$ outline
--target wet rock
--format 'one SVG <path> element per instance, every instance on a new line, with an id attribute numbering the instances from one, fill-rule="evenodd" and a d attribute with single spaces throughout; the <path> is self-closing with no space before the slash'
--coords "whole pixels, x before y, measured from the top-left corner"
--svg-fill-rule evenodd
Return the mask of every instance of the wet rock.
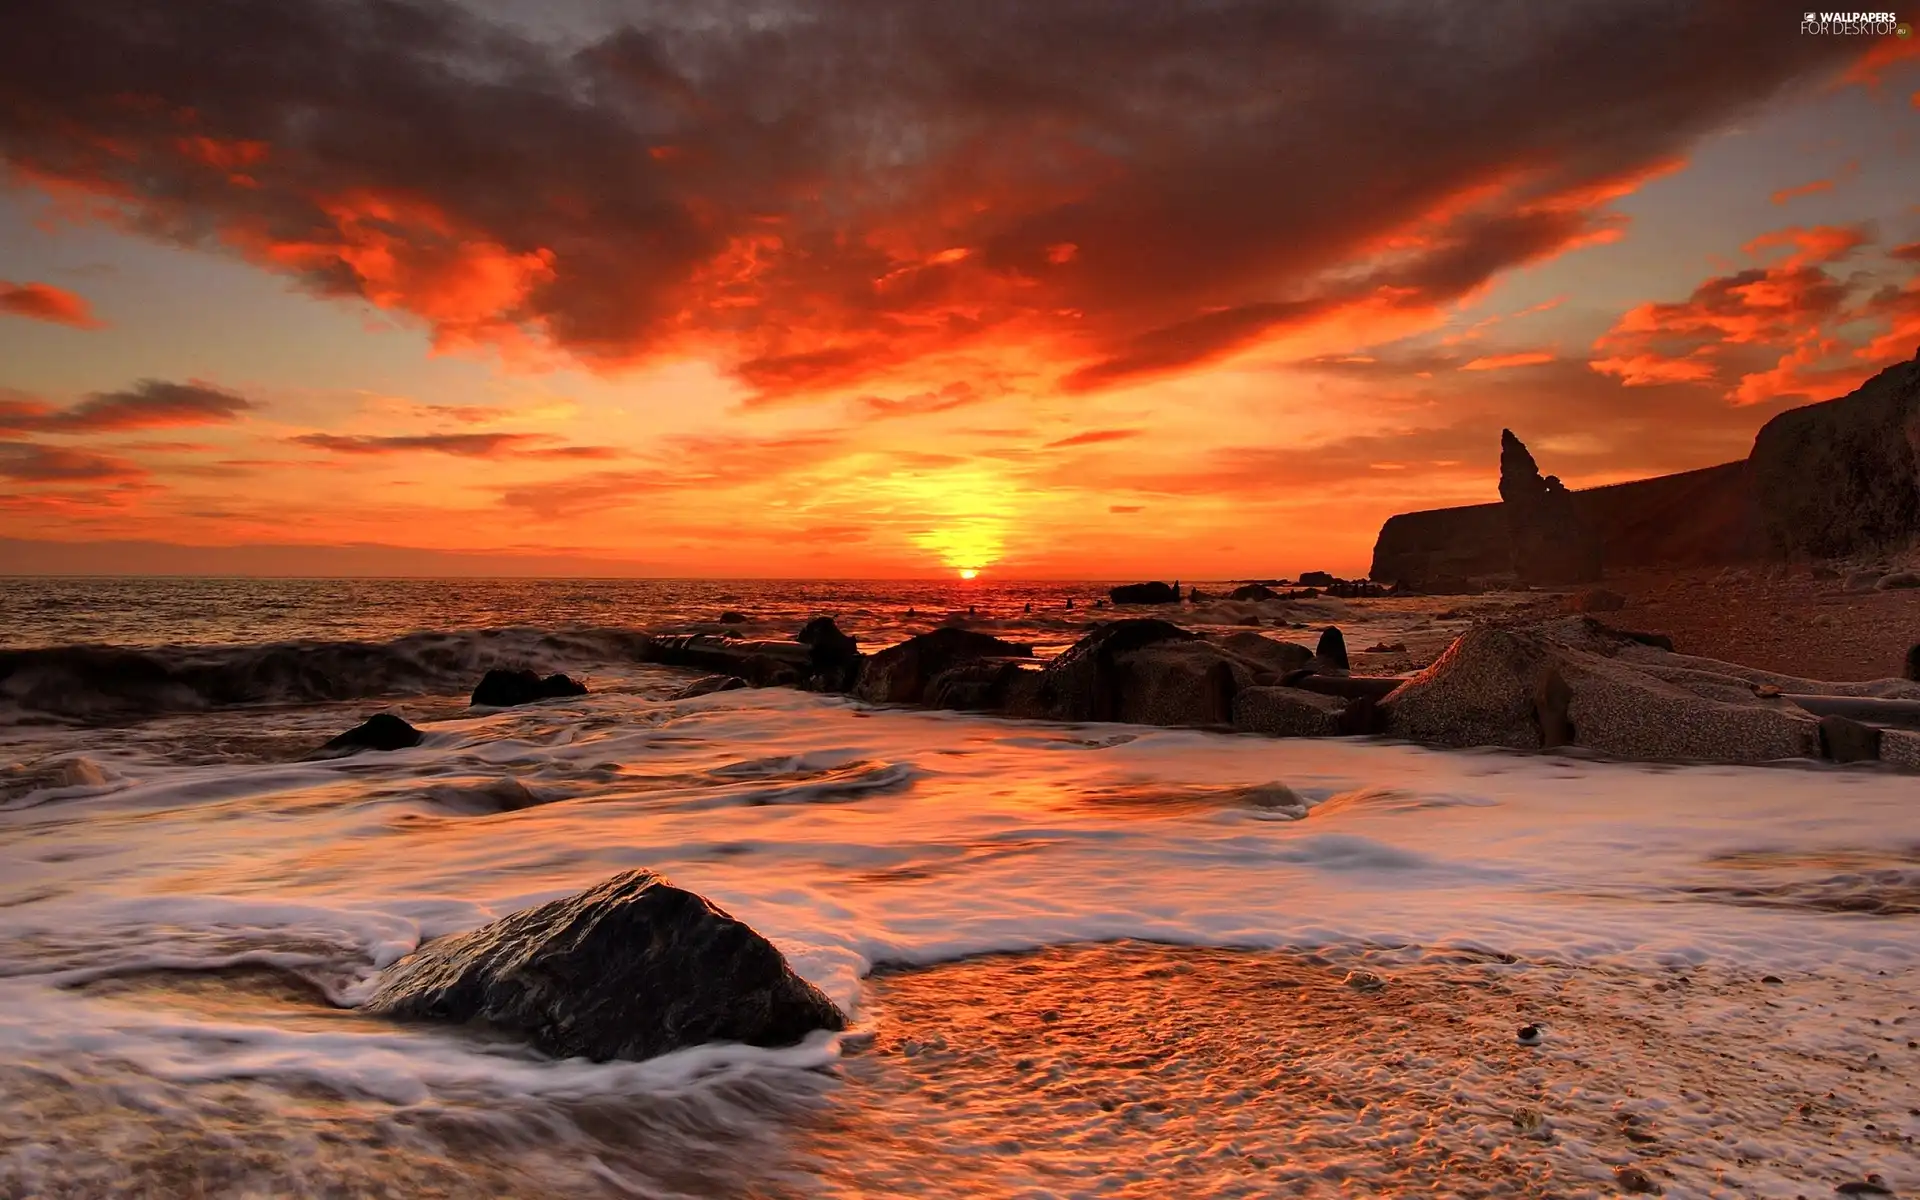
<path id="1" fill-rule="evenodd" d="M 1120 660 L 1141 648 L 1164 641 L 1198 640 L 1198 635 L 1158 618 L 1132 618 L 1095 625 L 1089 632 L 1009 697 L 1008 712 L 1013 716 L 1087 721 L 1119 719 Z"/>
<path id="2" fill-rule="evenodd" d="M 1324 673 L 1343 672 L 1351 668 L 1344 636 L 1337 627 L 1329 626 L 1322 632 L 1314 656 L 1315 668 Z"/>
<path id="3" fill-rule="evenodd" d="M 1626 606 L 1627 600 L 1625 596 L 1604 588 L 1590 588 L 1567 597 L 1567 610 L 1576 613 L 1590 613 L 1619 611 Z"/>
<path id="4" fill-rule="evenodd" d="M 795 637 L 795 641 L 808 648 L 808 670 L 802 681 L 802 685 L 817 691 L 842 692 L 852 689 L 861 674 L 863 657 L 858 650 L 856 639 L 840 630 L 832 618 L 823 616 L 810 619 Z"/>
<path id="5" fill-rule="evenodd" d="M 1278 678 L 1271 666 L 1234 654 L 1221 644 L 1157 619 L 1137 618 L 1099 625 L 1041 671 L 1018 674 L 1009 688 L 1004 712 L 1009 716 L 1078 721 L 1119 721 L 1159 725 L 1230 725 L 1233 701 L 1238 691 Z"/>
<path id="6" fill-rule="evenodd" d="M 1382 642 L 1369 647 L 1363 652 L 1374 654 L 1407 653 L 1407 648 L 1403 642 L 1390 643 Z"/>
<path id="7" fill-rule="evenodd" d="M 543 678 L 530 669 L 512 670 L 496 668 L 487 672 L 472 694 L 470 701 L 471 706 L 510 707 L 547 699 L 588 694 L 585 685 L 563 674 L 553 674 Z"/>
<path id="8" fill-rule="evenodd" d="M 1895 1194 L 1891 1188 L 1887 1186 L 1883 1178 L 1876 1174 L 1870 1174 L 1864 1180 L 1848 1181 L 1836 1186 L 1835 1190 L 1839 1195 L 1858 1196 L 1891 1196 Z"/>
<path id="9" fill-rule="evenodd" d="M 1362 992 L 1375 992 L 1383 990 L 1387 985 L 1387 979 L 1373 971 L 1356 969 L 1349 972 L 1343 980 L 1344 984 L 1351 989 Z"/>
<path id="10" fill-rule="evenodd" d="M 1543 1037 L 1542 1032 L 1537 1025 L 1529 1024 L 1519 1028 L 1516 1036 L 1519 1043 L 1528 1046 L 1536 1046 L 1542 1043 Z"/>
<path id="11" fill-rule="evenodd" d="M 1338 581 L 1331 573 L 1316 570 L 1302 573 L 1295 582 L 1301 587 L 1330 588 Z"/>
<path id="12" fill-rule="evenodd" d="M 1282 737 L 1334 736 L 1340 733 L 1339 718 L 1349 702 L 1341 698 L 1284 686 L 1255 686 L 1237 691 L 1231 701 L 1231 722 L 1236 731 Z"/>
<path id="13" fill-rule="evenodd" d="M 1681 655 L 1679 664 L 1612 657 L 1554 642 L 1531 631 L 1478 627 L 1461 636 L 1430 667 L 1407 680 L 1381 702 L 1386 733 L 1447 746 L 1494 745 L 1537 750 L 1550 744 L 1573 745 L 1628 759 L 1749 762 L 1813 756 L 1818 744 L 1817 723 L 1810 715 L 1783 701 L 1758 701 L 1744 681 L 1689 668 Z M 1658 652 L 1643 648 L 1638 653 L 1658 660 Z"/>
<path id="14" fill-rule="evenodd" d="M 1268 587 L 1260 584 L 1248 584 L 1237 588 L 1229 594 L 1229 599 L 1240 602 L 1259 602 L 1277 599 L 1280 595 Z"/>
<path id="15" fill-rule="evenodd" d="M 1002 708 L 1022 678 L 1039 676 L 1040 671 L 1022 668 L 1017 661 L 1002 659 L 976 659 L 946 669 L 928 681 L 921 703 L 933 708 L 972 711 L 986 711 Z"/>
<path id="16" fill-rule="evenodd" d="M 1253 662 L 1264 664 L 1280 672 L 1289 672 L 1305 668 L 1313 662 L 1313 654 L 1305 646 L 1250 632 L 1236 632 L 1219 639 L 1220 644 L 1233 654 Z"/>
<path id="17" fill-rule="evenodd" d="M 1624 1192 L 1635 1194 L 1654 1194 L 1660 1191 L 1650 1176 L 1641 1167 L 1629 1166 L 1615 1167 L 1614 1174 L 1617 1186 Z"/>
<path id="18" fill-rule="evenodd" d="M 676 700 L 684 700 L 721 692 L 746 688 L 750 686 L 746 680 L 734 675 L 709 675 L 696 680 L 675 692 L 672 698 Z"/>
<path id="19" fill-rule="evenodd" d="M 916 636 L 867 658 L 853 694 L 871 703 L 916 704 L 925 701 L 928 685 L 935 677 L 965 662 L 981 659 L 1027 658 L 1032 654 L 1031 646 L 1009 642 L 981 633 L 950 627 Z"/>
<path id="20" fill-rule="evenodd" d="M 745 615 L 736 611 L 730 610 L 722 612 L 718 621 L 723 624 L 744 624 L 748 619 Z"/>
<path id="21" fill-rule="evenodd" d="M 1163 582 L 1155 581 L 1121 586 L 1110 589 L 1109 597 L 1114 605 L 1127 604 L 1145 605 L 1156 604 L 1177 604 L 1181 598 L 1178 589 Z"/>
<path id="22" fill-rule="evenodd" d="M 1542 477 L 1531 454 L 1510 430 L 1502 430 L 1500 491 L 1501 507 L 1512 556 L 1512 568 L 1521 581 L 1529 585 L 1594 582 L 1600 578 L 1602 564 L 1601 541 L 1580 517 L 1570 492 L 1556 476 Z"/>
<path id="23" fill-rule="evenodd" d="M 1913 681 L 1920 681 L 1920 642 L 1910 647 L 1906 655 L 1904 670 L 1904 678 Z"/>
<path id="24" fill-rule="evenodd" d="M 1850 592 L 1862 592 L 1875 589 L 1883 573 L 1876 570 L 1852 571 L 1847 577 L 1845 583 L 1845 589 Z"/>
<path id="25" fill-rule="evenodd" d="M 719 1041 L 775 1046 L 794 1044 L 815 1030 L 842 1030 L 846 1018 L 823 994 L 792 971 L 777 949 L 752 929 L 704 899 L 646 870 L 615 876 L 584 893 L 512 914 L 474 931 L 429 942 L 385 971 L 365 1010 L 392 1018 L 465 1023 L 516 1033 L 552 1057 L 641 1060 L 688 1046 Z"/>
<path id="26" fill-rule="evenodd" d="M 1819 744 L 1822 757 L 1837 763 L 1849 763 L 1863 761 L 1877 761 L 1880 757 L 1882 733 L 1878 728 L 1839 715 L 1828 715 L 1818 719 Z"/>
<path id="27" fill-rule="evenodd" d="M 1209 602 L 1215 598 L 1211 595 L 1196 587 L 1189 589 L 1188 602 L 1192 604 L 1199 604 Z"/>
<path id="28" fill-rule="evenodd" d="M 1873 585 L 1879 590 L 1898 590 L 1920 588 L 1920 572 L 1908 571 L 1896 571 L 1883 576 Z"/>
<path id="29" fill-rule="evenodd" d="M 354 728 L 335 737 L 321 747 L 321 754 L 353 753 L 362 750 L 393 751 L 417 746 L 423 739 L 423 734 L 404 719 L 394 714 L 385 712 L 376 714 Z"/>

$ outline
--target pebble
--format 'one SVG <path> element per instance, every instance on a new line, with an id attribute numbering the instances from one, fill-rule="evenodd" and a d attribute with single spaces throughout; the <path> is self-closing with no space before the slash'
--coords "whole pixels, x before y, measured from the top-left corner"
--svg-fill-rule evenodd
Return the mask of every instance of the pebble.
<path id="1" fill-rule="evenodd" d="M 1381 976 L 1373 972 L 1364 970 L 1355 970 L 1348 973 L 1344 981 L 1348 987 L 1358 991 L 1370 992 L 1382 990 L 1386 985 L 1386 980 Z"/>
<path id="2" fill-rule="evenodd" d="M 1651 1194 L 1658 1190 L 1651 1177 L 1643 1170 L 1634 1166 L 1615 1167 L 1615 1180 L 1623 1191 L 1638 1194 Z"/>
<path id="3" fill-rule="evenodd" d="M 1519 1028 L 1517 1035 L 1517 1039 L 1520 1044 L 1530 1046 L 1540 1045 L 1542 1038 L 1542 1032 L 1537 1025 L 1530 1024 Z"/>

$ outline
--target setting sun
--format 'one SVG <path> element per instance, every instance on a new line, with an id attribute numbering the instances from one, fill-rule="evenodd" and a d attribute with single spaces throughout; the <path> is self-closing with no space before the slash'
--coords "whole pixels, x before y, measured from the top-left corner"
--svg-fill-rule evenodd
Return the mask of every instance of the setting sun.
<path id="1" fill-rule="evenodd" d="M 963 569 L 959 572 L 961 578 L 965 580 L 971 580 L 977 577 L 978 573 L 976 569 L 969 568 Z"/>

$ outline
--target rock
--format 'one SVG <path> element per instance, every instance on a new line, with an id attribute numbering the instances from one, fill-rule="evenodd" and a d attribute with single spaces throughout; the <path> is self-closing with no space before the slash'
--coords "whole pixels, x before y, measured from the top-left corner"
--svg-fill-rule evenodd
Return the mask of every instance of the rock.
<path id="1" fill-rule="evenodd" d="M 1007 642 L 983 633 L 949 627 L 916 636 L 867 658 L 853 694 L 871 703 L 921 704 L 931 679 L 961 663 L 978 659 L 1031 658 L 1032 646 Z"/>
<path id="2" fill-rule="evenodd" d="M 1041 672 L 1023 668 L 1016 662 L 1005 659 L 977 659 L 959 664 L 941 672 L 928 681 L 921 703 L 929 707 L 944 709 L 982 711 L 1002 708 L 1022 677 L 1037 677 Z"/>
<path id="3" fill-rule="evenodd" d="M 547 699 L 583 695 L 587 693 L 585 685 L 563 674 L 553 674 L 543 678 L 530 669 L 510 670 L 497 668 L 488 671 L 472 694 L 470 704 L 474 706 L 510 707 Z"/>
<path id="4" fill-rule="evenodd" d="M 1657 1186 L 1649 1175 L 1639 1167 L 1627 1165 L 1614 1168 L 1616 1183 L 1622 1191 L 1635 1194 L 1651 1194 L 1659 1192 Z"/>
<path id="5" fill-rule="evenodd" d="M 1818 737 L 1822 757 L 1837 763 L 1849 763 L 1863 761 L 1877 761 L 1880 757 L 1882 733 L 1878 728 L 1839 715 L 1828 715 L 1818 719 Z"/>
<path id="6" fill-rule="evenodd" d="M 1156 581 L 1121 586 L 1110 589 L 1109 597 L 1114 605 L 1127 604 L 1143 605 L 1156 604 L 1175 604 L 1181 600 L 1178 589 L 1163 582 Z"/>
<path id="7" fill-rule="evenodd" d="M 809 648 L 808 675 L 802 681 L 802 685 L 818 691 L 843 692 L 855 686 L 861 672 L 863 657 L 858 651 L 856 639 L 840 630 L 832 618 L 822 616 L 811 619 L 795 637 L 795 641 Z"/>
<path id="8" fill-rule="evenodd" d="M 1212 601 L 1214 597 L 1198 588 L 1194 587 L 1189 589 L 1188 602 L 1192 604 L 1199 604 Z"/>
<path id="9" fill-rule="evenodd" d="M 1322 632 L 1314 657 L 1317 668 L 1322 672 L 1343 672 L 1350 669 L 1350 662 L 1343 633 L 1336 627 L 1329 626 Z"/>
<path id="10" fill-rule="evenodd" d="M 1212 644 L 1197 640 L 1160 642 L 1131 652 L 1117 662 L 1118 684 L 1116 718 L 1124 722 L 1168 726 L 1227 726 L 1233 723 L 1234 699 L 1243 681 L 1250 683 L 1254 671 L 1248 666 L 1236 673 L 1233 662 Z"/>
<path id="11" fill-rule="evenodd" d="M 1906 545 L 1920 530 L 1920 359 L 1887 368 L 1845 397 L 1782 412 L 1766 423 L 1756 436 L 1749 460 L 1762 528 L 1776 555 L 1831 558 L 1870 553 Z"/>
<path id="12" fill-rule="evenodd" d="M 696 680 L 688 684 L 673 694 L 672 699 L 684 700 L 721 692 L 746 688 L 750 686 L 746 680 L 734 675 L 709 675 Z"/>
<path id="13" fill-rule="evenodd" d="M 1517 1040 L 1521 1045 L 1534 1046 L 1540 1045 L 1543 1039 L 1541 1030 L 1537 1025 L 1529 1024 L 1520 1028 L 1517 1033 Z"/>
<path id="14" fill-rule="evenodd" d="M 1904 678 L 1913 681 L 1920 681 L 1920 643 L 1916 643 L 1909 648 L 1905 659 Z"/>
<path id="15" fill-rule="evenodd" d="M 777 949 L 757 933 L 697 894 L 680 889 L 648 870 L 615 876 L 584 893 L 518 912 L 468 933 L 431 941 L 386 970 L 365 1010 L 391 1018 L 484 1024 L 488 1029 L 512 1031 L 550 1056 L 637 1060 L 716 1040 L 762 1046 L 791 1045 L 815 1030 L 843 1030 L 846 1018 L 821 992 L 793 972 Z"/>
<path id="16" fill-rule="evenodd" d="M 1841 578 L 1841 573 L 1834 567 L 1824 564 L 1815 564 L 1810 567 L 1809 573 L 1812 580 L 1825 581 L 1837 580 Z"/>
<path id="17" fill-rule="evenodd" d="M 1157 618 L 1131 618 L 1096 625 L 1074 645 L 1047 664 L 1009 698 L 1009 715 L 1067 720 L 1118 720 L 1119 659 L 1135 650 L 1161 641 L 1198 639 L 1197 635 Z"/>
<path id="18" fill-rule="evenodd" d="M 719 622 L 723 624 L 744 624 L 748 620 L 745 615 L 733 610 L 723 611 L 719 618 Z"/>
<path id="19" fill-rule="evenodd" d="M 1499 489 L 1512 557 L 1512 570 L 1527 585 L 1594 582 L 1601 577 L 1602 551 L 1600 539 L 1581 518 L 1569 491 L 1555 476 L 1542 477 L 1532 456 L 1511 430 L 1503 430 Z"/>
<path id="20" fill-rule="evenodd" d="M 1336 577 L 1327 572 L 1315 570 L 1302 573 L 1296 581 L 1298 586 L 1303 587 L 1327 588 L 1333 586 L 1336 582 Z"/>
<path id="21" fill-rule="evenodd" d="M 1280 596 L 1270 588 L 1260 584 L 1248 584 L 1237 588 L 1229 594 L 1229 599 L 1239 602 L 1262 602 L 1276 599 Z"/>
<path id="22" fill-rule="evenodd" d="M 1303 669 L 1313 662 L 1313 654 L 1306 647 L 1251 632 L 1236 632 L 1219 639 L 1221 645 L 1233 654 L 1256 663 L 1262 663 L 1282 673 Z"/>
<path id="23" fill-rule="evenodd" d="M 1849 592 L 1861 592 L 1874 589 L 1878 583 L 1883 573 L 1876 570 L 1865 570 L 1848 573 L 1844 584 L 1845 590 Z"/>
<path id="24" fill-rule="evenodd" d="M 1581 613 L 1611 612 L 1621 610 L 1626 606 L 1627 600 L 1625 596 L 1604 588 L 1590 588 L 1568 597 L 1566 606 L 1568 612 Z"/>
<path id="25" fill-rule="evenodd" d="M 1876 581 L 1875 588 L 1879 590 L 1892 590 L 1920 588 L 1920 572 L 1910 571 L 1897 571 L 1885 575 Z"/>
<path id="26" fill-rule="evenodd" d="M 1368 648 L 1363 652 L 1374 654 L 1405 653 L 1407 649 L 1405 643 L 1398 642 L 1394 643 L 1386 643 L 1382 642 Z"/>
<path id="27" fill-rule="evenodd" d="M 1387 980 L 1382 976 L 1372 971 L 1356 969 L 1348 972 L 1343 981 L 1350 989 L 1363 992 L 1376 992 L 1384 989 L 1387 985 Z"/>
<path id="28" fill-rule="evenodd" d="M 1385 731 L 1395 736 L 1449 746 L 1492 745 L 1528 749 L 1570 744 L 1626 759 L 1750 762 L 1814 756 L 1819 743 L 1816 719 L 1783 700 L 1759 701 L 1746 681 L 1690 668 L 1685 656 L 1670 656 L 1675 662 L 1626 660 L 1624 650 L 1616 658 L 1558 643 L 1530 631 L 1478 627 L 1461 636 L 1430 667 L 1405 681 L 1381 702 Z M 1637 652 L 1655 659 L 1669 658 L 1644 646 Z"/>
<path id="29" fill-rule="evenodd" d="M 1270 666 L 1233 653 L 1222 645 L 1158 619 L 1134 618 L 1098 626 L 1040 671 L 1016 674 L 1008 686 L 1004 711 L 1010 716 L 1075 721 L 1119 721 L 1159 725 L 1228 725 L 1232 722 L 1233 699 L 1240 690 L 1276 679 L 1278 673 Z"/>
<path id="30" fill-rule="evenodd" d="M 321 753 L 350 753 L 362 750 L 391 751 L 417 746 L 423 739 L 423 734 L 404 719 L 394 714 L 385 712 L 376 714 L 354 728 L 339 735 L 327 742 L 321 749 Z"/>
<path id="31" fill-rule="evenodd" d="M 1339 718 L 1349 702 L 1341 698 L 1285 686 L 1254 686 L 1237 691 L 1231 700 L 1231 723 L 1236 731 L 1281 737 L 1335 736 L 1340 733 Z"/>
<path id="32" fill-rule="evenodd" d="M 1892 1196 L 1896 1193 L 1886 1185 L 1884 1179 L 1876 1174 L 1870 1174 L 1864 1180 L 1847 1181 L 1836 1186 L 1835 1190 L 1837 1194 L 1853 1196 Z"/>

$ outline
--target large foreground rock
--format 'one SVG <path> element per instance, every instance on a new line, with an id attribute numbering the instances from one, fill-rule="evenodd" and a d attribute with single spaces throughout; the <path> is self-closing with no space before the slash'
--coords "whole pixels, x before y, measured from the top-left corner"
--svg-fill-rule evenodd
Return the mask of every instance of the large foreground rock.
<path id="1" fill-rule="evenodd" d="M 1626 759 L 1753 762 L 1820 755 L 1819 721 L 1783 698 L 1760 695 L 1752 684 L 1675 661 L 1686 658 L 1630 643 L 1613 656 L 1553 641 L 1535 631 L 1479 627 L 1462 636 L 1432 665 L 1404 683 L 1380 703 L 1384 733 L 1447 746 L 1493 745 L 1525 749 L 1577 746 Z"/>
<path id="2" fill-rule="evenodd" d="M 510 915 L 471 932 L 432 941 L 387 970 L 366 1010 L 395 1018 L 482 1024 L 518 1034 L 552 1056 L 640 1060 L 692 1045 L 725 1040 L 770 1047 L 794 1044 L 816 1029 L 843 1030 L 846 1018 L 821 992 L 793 972 L 777 949 L 753 930 L 704 899 L 644 870 L 613 877 L 584 893 Z"/>
<path id="3" fill-rule="evenodd" d="M 966 662 L 984 659 L 1029 658 L 1033 647 L 1009 642 L 981 633 L 949 626 L 914 637 L 867 658 L 853 693 L 859 698 L 873 703 L 918 704 L 926 701 L 928 686 L 935 678 Z"/>
<path id="4" fill-rule="evenodd" d="M 510 707 L 547 699 L 585 695 L 587 687 L 563 674 L 553 674 L 543 678 L 530 669 L 511 670 L 497 668 L 488 671 L 473 691 L 470 701 L 471 706 Z"/>

